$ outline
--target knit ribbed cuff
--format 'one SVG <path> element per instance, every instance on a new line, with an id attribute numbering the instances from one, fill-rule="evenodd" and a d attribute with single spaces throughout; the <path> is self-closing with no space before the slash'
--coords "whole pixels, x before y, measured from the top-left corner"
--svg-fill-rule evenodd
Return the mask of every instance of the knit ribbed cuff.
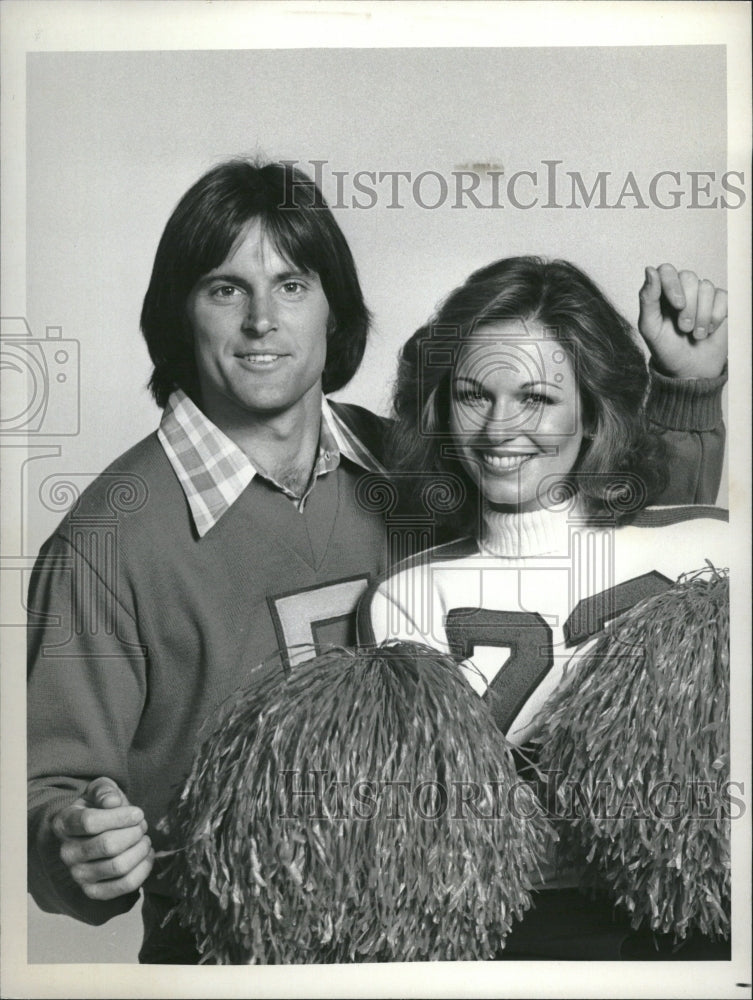
<path id="1" fill-rule="evenodd" d="M 664 376 L 650 366 L 651 384 L 646 409 L 649 420 L 665 429 L 702 432 L 716 429 L 722 422 L 721 393 L 727 379 L 727 365 L 717 378 L 680 379 Z"/>

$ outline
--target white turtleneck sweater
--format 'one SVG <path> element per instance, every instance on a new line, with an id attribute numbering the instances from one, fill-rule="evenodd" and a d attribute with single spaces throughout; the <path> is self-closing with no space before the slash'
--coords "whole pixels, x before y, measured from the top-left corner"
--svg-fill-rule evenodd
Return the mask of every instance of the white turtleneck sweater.
<path id="1" fill-rule="evenodd" d="M 366 593 L 359 608 L 359 643 L 368 644 L 395 638 L 421 643 L 455 655 L 473 687 L 490 701 L 498 724 L 512 742 L 520 745 L 535 735 L 538 725 L 537 715 L 552 690 L 562 681 L 571 660 L 582 653 L 590 639 L 612 619 L 645 598 L 662 591 L 682 575 L 704 568 L 707 561 L 719 569 L 728 567 L 727 512 L 708 506 L 648 507 L 627 527 L 589 523 L 577 507 L 564 511 L 547 509 L 521 514 L 504 514 L 486 509 L 481 539 L 468 538 L 432 549 L 400 564 Z"/>

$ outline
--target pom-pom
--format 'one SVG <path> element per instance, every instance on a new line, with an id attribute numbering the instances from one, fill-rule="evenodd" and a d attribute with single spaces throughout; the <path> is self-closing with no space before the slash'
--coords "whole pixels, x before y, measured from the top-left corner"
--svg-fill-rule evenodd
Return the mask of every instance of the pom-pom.
<path id="1" fill-rule="evenodd" d="M 683 578 L 661 594 L 641 602 L 611 625 L 582 655 L 568 683 L 563 684 L 543 710 L 540 761 L 541 770 L 557 775 L 558 853 L 563 864 L 582 868 L 584 886 L 606 890 L 615 903 L 630 914 L 631 924 L 674 935 L 676 941 L 695 931 L 713 938 L 729 936 L 730 873 L 728 780 L 729 776 L 729 583 L 727 574 L 712 570 Z"/>
<path id="2" fill-rule="evenodd" d="M 529 889 L 554 835 L 530 787 L 517 779 L 511 751 L 488 711 L 450 657 L 411 643 L 393 643 L 368 651 L 335 650 L 298 665 L 288 675 L 249 686 L 225 709 L 196 753 L 193 769 L 164 824 L 177 848 L 172 864 L 179 895 L 178 916 L 195 934 L 203 959 L 225 964 L 489 959 L 498 953 L 513 922 L 530 904 Z"/>

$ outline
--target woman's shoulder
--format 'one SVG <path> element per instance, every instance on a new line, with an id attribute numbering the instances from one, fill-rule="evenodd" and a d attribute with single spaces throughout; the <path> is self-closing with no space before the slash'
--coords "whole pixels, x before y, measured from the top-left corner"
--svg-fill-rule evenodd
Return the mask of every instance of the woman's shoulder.
<path id="1" fill-rule="evenodd" d="M 729 519 L 729 510 L 718 506 L 702 504 L 685 504 L 681 505 L 649 506 L 640 511 L 631 521 L 629 526 L 636 528 L 664 528 L 699 520 L 723 522 L 728 523 Z"/>
<path id="2" fill-rule="evenodd" d="M 641 511 L 630 524 L 620 529 L 616 534 L 616 546 L 623 555 L 632 549 L 636 555 L 641 552 L 652 552 L 657 560 L 661 557 L 673 564 L 677 560 L 679 565 L 692 558 L 701 566 L 705 558 L 715 564 L 726 565 L 731 557 L 732 541 L 729 530 L 729 513 L 725 508 L 709 505 L 672 505 L 648 507 Z"/>
<path id="3" fill-rule="evenodd" d="M 468 559 L 472 559 L 480 555 L 479 544 L 477 539 L 471 536 L 466 536 L 439 544 L 418 552 L 391 565 L 388 570 L 375 580 L 372 586 L 374 590 L 398 576 L 423 571 L 429 564 L 434 568 L 445 563 L 450 564 Z"/>
<path id="4" fill-rule="evenodd" d="M 426 637 L 423 630 L 427 614 L 431 619 L 431 611 L 434 601 L 441 600 L 441 580 L 446 581 L 453 576 L 455 570 L 462 570 L 470 562 L 479 558 L 479 545 L 476 539 L 469 536 L 437 545 L 395 563 L 384 573 L 372 581 L 360 599 L 357 611 L 357 632 L 359 644 L 371 645 L 391 634 L 396 613 L 399 620 L 411 622 L 416 633 L 412 638 Z"/>
<path id="5" fill-rule="evenodd" d="M 475 538 L 468 536 L 428 548 L 392 564 L 385 572 L 374 578 L 361 599 L 361 605 L 366 606 L 379 594 L 394 594 L 397 588 L 401 587 L 400 581 L 408 577 L 425 575 L 428 570 L 434 578 L 436 569 L 441 566 L 459 564 L 463 561 L 479 557 L 479 544 Z"/>

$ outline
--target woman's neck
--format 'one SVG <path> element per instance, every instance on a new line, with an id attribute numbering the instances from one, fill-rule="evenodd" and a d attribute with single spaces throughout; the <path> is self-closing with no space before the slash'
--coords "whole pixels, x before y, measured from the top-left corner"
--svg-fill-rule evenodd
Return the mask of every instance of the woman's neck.
<path id="1" fill-rule="evenodd" d="M 579 520 L 579 508 L 557 509 L 542 508 L 527 512 L 495 509 L 485 503 L 483 514 L 483 525 L 479 543 L 482 550 L 504 558 L 525 558 L 541 555 L 567 552 L 570 527 L 574 520 Z"/>

